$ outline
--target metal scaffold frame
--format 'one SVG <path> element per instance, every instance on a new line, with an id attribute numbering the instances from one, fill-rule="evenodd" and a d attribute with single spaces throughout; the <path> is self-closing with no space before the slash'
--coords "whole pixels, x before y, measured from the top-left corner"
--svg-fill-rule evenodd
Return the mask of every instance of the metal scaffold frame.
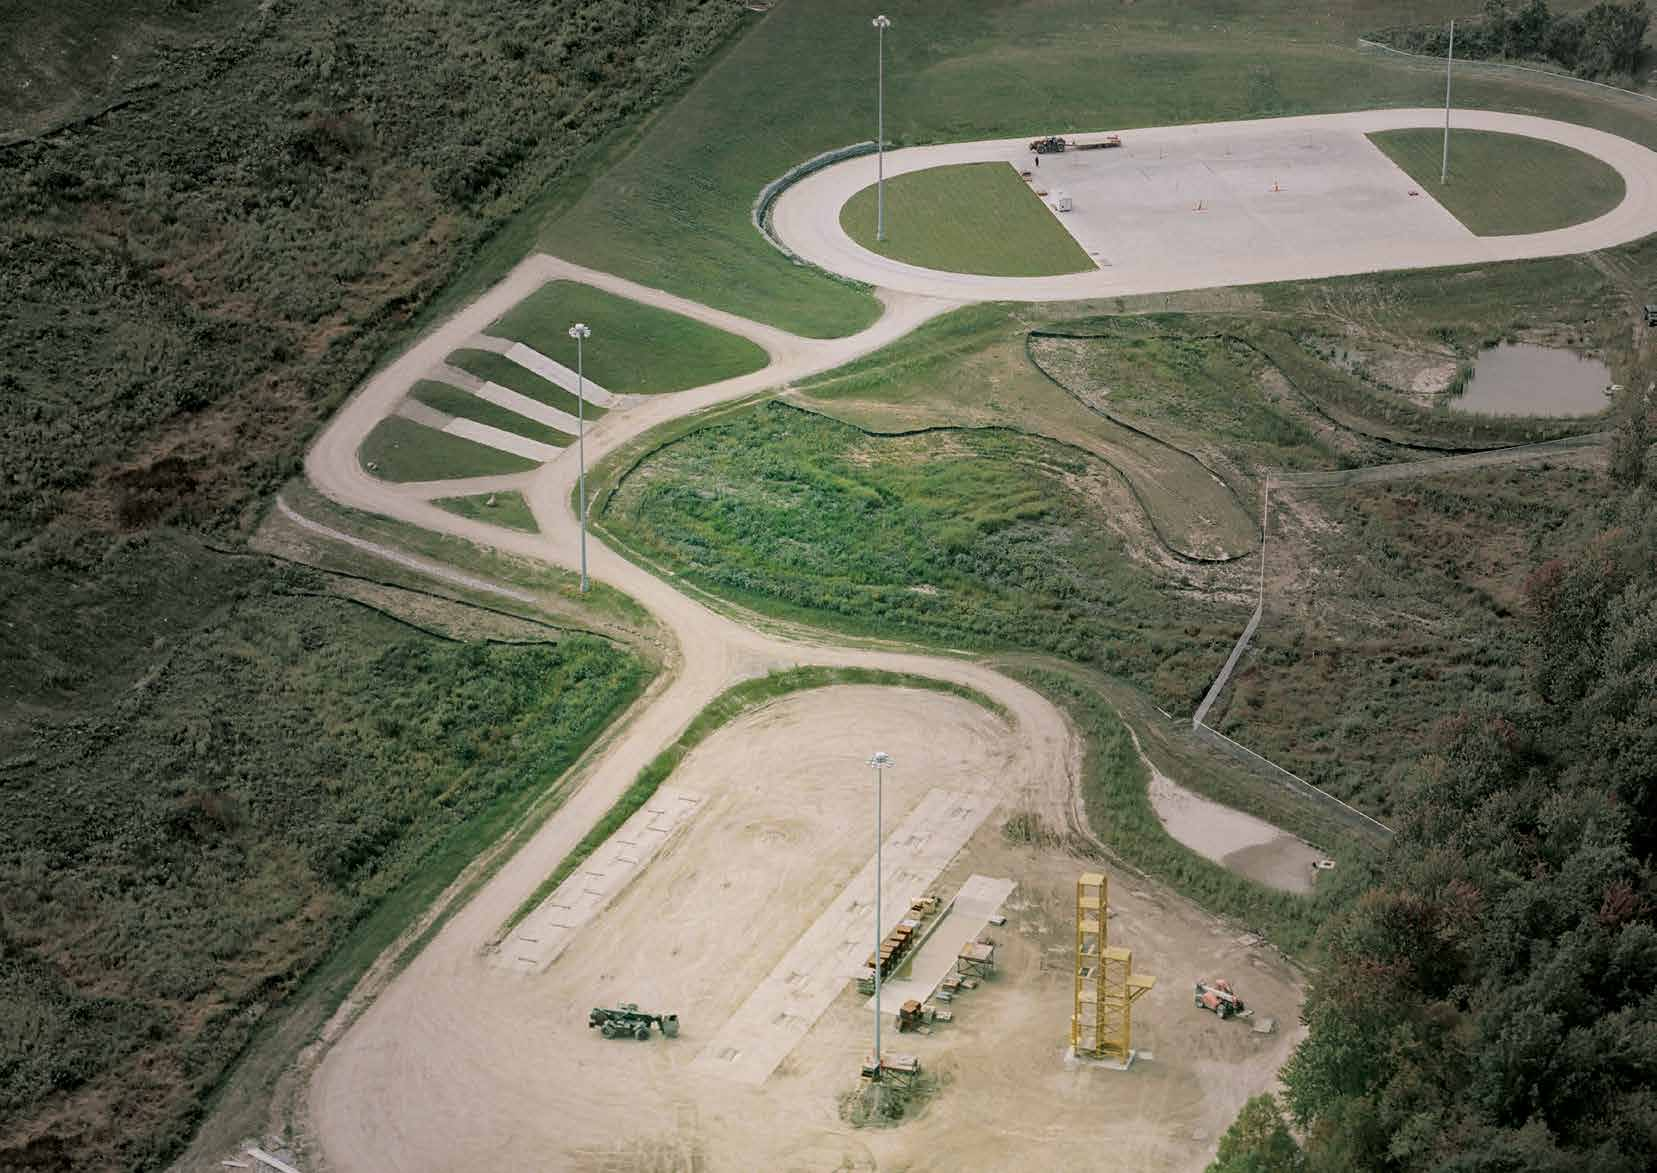
<path id="1" fill-rule="evenodd" d="M 1128 1065 L 1132 1060 L 1132 1003 L 1153 988 L 1156 978 L 1134 973 L 1132 950 L 1108 946 L 1108 881 L 1102 873 L 1086 873 L 1077 880 L 1076 953 L 1071 1043 L 1076 1054 Z"/>

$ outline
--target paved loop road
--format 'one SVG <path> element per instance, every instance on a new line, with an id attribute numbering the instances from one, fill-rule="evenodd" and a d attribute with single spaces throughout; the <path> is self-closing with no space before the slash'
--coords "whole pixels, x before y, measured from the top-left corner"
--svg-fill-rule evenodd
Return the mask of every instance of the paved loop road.
<path id="1" fill-rule="evenodd" d="M 773 206 L 773 228 L 779 238 L 802 257 L 832 272 L 884 288 L 971 300 L 1049 301 L 1143 294 L 1404 269 L 1567 255 L 1623 244 L 1657 231 L 1657 153 L 1631 141 L 1590 128 L 1534 116 L 1459 109 L 1452 114 L 1452 157 L 1455 129 L 1505 132 L 1558 142 L 1598 157 L 1622 174 L 1625 200 L 1610 212 L 1583 224 L 1544 233 L 1495 237 L 1474 236 L 1362 136 L 1379 130 L 1443 127 L 1443 109 L 1399 109 L 1122 131 L 1123 148 L 1044 157 L 1035 174 L 1041 184 L 1075 193 L 1074 232 L 1104 262 L 1097 270 L 1056 277 L 1013 278 L 939 272 L 888 259 L 859 246 L 840 228 L 839 210 L 854 194 L 875 182 L 876 164 L 872 155 L 835 164 L 789 188 Z M 886 176 L 952 164 L 1003 162 L 1032 167 L 1025 138 L 901 149 L 886 153 Z M 889 236 L 903 232 L 900 222 L 889 225 Z"/>

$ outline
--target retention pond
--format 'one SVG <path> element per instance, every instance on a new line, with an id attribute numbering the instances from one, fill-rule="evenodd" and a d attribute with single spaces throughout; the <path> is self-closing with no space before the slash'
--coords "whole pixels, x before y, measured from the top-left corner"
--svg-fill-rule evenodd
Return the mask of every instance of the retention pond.
<path id="1" fill-rule="evenodd" d="M 1479 353 L 1464 392 L 1449 402 L 1452 410 L 1489 415 L 1544 416 L 1585 416 L 1599 413 L 1609 405 L 1605 392 L 1611 376 L 1606 364 L 1571 351 L 1523 343 L 1503 343 Z"/>

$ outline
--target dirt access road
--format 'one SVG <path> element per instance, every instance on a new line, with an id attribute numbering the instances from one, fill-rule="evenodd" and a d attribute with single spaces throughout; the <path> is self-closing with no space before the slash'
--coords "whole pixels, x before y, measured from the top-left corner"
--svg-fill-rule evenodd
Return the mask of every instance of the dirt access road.
<path id="1" fill-rule="evenodd" d="M 860 665 L 916 673 L 973 686 L 1004 707 L 1010 722 L 952 700 L 982 759 L 1000 763 L 992 784 L 1001 811 L 1028 810 L 1053 829 L 1074 819 L 1074 776 L 1081 747 L 1060 712 L 1037 693 L 974 663 L 944 657 L 837 648 L 770 637 L 721 616 L 589 539 L 590 572 L 646 605 L 677 643 L 668 681 L 595 760 L 584 764 L 566 805 L 442 930 L 327 1053 L 314 1077 L 305 1150 L 312 1166 L 343 1171 L 587 1165 L 603 1144 L 571 1121 L 622 1121 L 635 1101 L 626 1084 L 614 1084 L 606 1117 L 593 1101 L 604 1082 L 565 1060 L 586 1039 L 582 1016 L 588 1002 L 625 995 L 619 978 L 556 992 L 491 964 L 483 951 L 515 908 L 574 846 L 661 747 L 731 682 L 794 664 Z M 851 339 L 801 339 L 603 274 L 537 255 L 370 380 L 312 448 L 305 467 L 319 490 L 342 503 L 567 567 L 577 562 L 573 450 L 542 466 L 524 490 L 543 532 L 519 535 L 446 513 L 427 499 L 434 486 L 390 485 L 364 472 L 356 450 L 414 379 L 545 281 L 578 280 L 748 336 L 770 353 L 762 372 L 609 413 L 587 434 L 589 461 L 659 422 L 835 366 L 892 342 L 953 303 L 903 294 L 881 294 L 888 311 L 874 326 Z M 911 690 L 885 690 L 879 704 L 844 709 L 843 690 L 810 693 L 785 703 L 791 724 L 784 743 L 768 745 L 743 723 L 719 739 L 739 745 L 743 766 L 789 763 L 783 793 L 802 851 L 821 852 L 831 861 L 796 908 L 777 913 L 776 948 L 805 926 L 796 923 L 857 872 L 858 850 L 840 845 L 856 815 L 823 811 L 802 789 L 810 770 L 825 769 L 854 795 L 867 782 L 858 762 L 877 747 L 918 762 L 922 778 L 938 727 L 936 696 Z M 762 1095 L 775 1094 L 786 1069 L 807 1054 L 819 1070 L 803 1095 L 814 1126 L 780 1136 L 752 1114 L 724 1118 L 664 1086 L 664 1103 L 691 1114 L 659 1132 L 675 1145 L 695 1142 L 714 1168 L 750 1167 L 762 1152 L 808 1168 L 818 1157 L 789 1155 L 778 1144 L 844 1151 L 861 1164 L 865 1141 L 829 1116 L 858 1049 L 843 998 L 825 1016 L 821 1028 L 845 1043 L 797 1047 Z M 1281 1034 L 1268 1047 L 1247 1049 L 1205 1075 L 1200 1112 L 1139 1084 L 1110 1085 L 1117 1126 L 1145 1146 L 1149 1169 L 1200 1166 L 1225 1118 L 1246 1095 L 1268 1085 L 1291 1039 Z M 1067 1072 L 1059 1060 L 1069 1010 L 1067 967 L 1055 967 L 1044 949 L 1061 945 L 1069 931 L 1056 910 L 1038 922 L 1053 938 L 1026 956 L 1033 982 L 1006 1009 L 1025 1015 L 1034 1114 L 1051 1113 L 1043 1091 L 1053 1080 L 1081 1094 L 1101 1072 Z M 1289 1021 L 1299 998 L 1293 975 L 1232 943 L 1224 928 L 1183 902 L 1160 896 L 1144 916 L 1145 942 L 1169 959 L 1172 1007 L 1181 986 L 1208 963 L 1269 964 L 1278 1013 Z M 649 871 L 547 972 L 583 974 L 585 951 L 625 946 L 642 958 L 660 932 Z M 989 818 L 960 858 L 979 867 L 1000 866 L 1040 900 L 1061 904 L 1080 864 L 1059 852 L 998 864 L 1000 816 Z M 730 841 L 713 811 L 687 832 L 682 854 L 700 855 L 702 872 L 769 875 Z M 894 1159 L 928 1166 L 921 1133 L 905 1128 L 870 1143 Z M 964 1121 L 995 1101 L 964 1096 L 976 1078 L 961 1077 L 959 1109 L 936 1108 L 937 1119 Z M 991 1121 L 938 1151 L 1024 1134 Z M 752 939 L 752 926 L 698 912 L 718 932 Z M 715 1030 L 724 1004 L 680 994 Z M 1155 1069 L 1184 1088 L 1200 1074 L 1169 1059 Z M 690 1061 L 689 1031 L 677 1051 L 647 1052 L 653 1065 Z M 1074 1142 L 1055 1120 L 1048 1130 L 1055 1157 Z M 651 1167 L 647 1153 L 617 1154 L 618 1168 Z M 639 1062 L 639 1051 L 598 1051 L 604 1063 Z M 747 996 L 740 981 L 703 998 Z M 686 766 L 674 783 L 694 787 L 700 775 Z M 876 745 L 874 719 L 896 722 Z M 806 748 L 833 746 L 832 760 L 812 758 Z"/>
<path id="2" fill-rule="evenodd" d="M 859 246 L 840 227 L 839 212 L 849 198 L 875 182 L 876 162 L 871 155 L 835 164 L 793 185 L 775 203 L 772 226 L 780 239 L 800 256 L 835 273 L 882 287 L 971 300 L 1051 301 L 1167 292 L 1392 270 L 1537 258 L 1587 252 L 1629 242 L 1657 231 L 1657 153 L 1631 141 L 1590 128 L 1538 117 L 1478 110 L 1454 111 L 1451 150 L 1456 129 L 1504 132 L 1557 142 L 1598 157 L 1620 173 L 1627 191 L 1619 206 L 1587 223 L 1544 233 L 1481 237 L 1470 232 L 1363 136 L 1376 131 L 1443 126 L 1443 109 L 1400 109 L 1126 130 L 1121 149 L 1046 156 L 1039 169 L 1042 184 L 1072 192 L 1076 209 L 1058 218 L 1101 267 L 1057 277 L 1010 278 L 939 272 L 888 259 Z M 1032 166 L 1026 138 L 902 149 L 885 154 L 887 178 L 935 166 L 987 162 Z"/>

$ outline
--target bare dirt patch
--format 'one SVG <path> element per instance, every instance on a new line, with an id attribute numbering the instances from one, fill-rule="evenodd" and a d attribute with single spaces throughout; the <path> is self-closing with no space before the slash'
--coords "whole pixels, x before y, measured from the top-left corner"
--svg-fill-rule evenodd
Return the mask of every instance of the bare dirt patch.
<path id="1" fill-rule="evenodd" d="M 1002 719 L 955 697 L 904 690 L 837 687 L 787 698 L 731 724 L 686 758 L 673 783 L 708 795 L 706 805 L 543 975 L 505 974 L 474 954 L 447 963 L 452 998 L 408 1000 L 395 985 L 332 1052 L 312 1095 L 335 1171 L 383 1168 L 394 1151 L 400 1168 L 440 1170 L 511 1162 L 607 1169 L 704 1168 L 990 1168 L 1034 1159 L 1042 1168 L 1082 1168 L 1108 1143 L 1138 1170 L 1199 1169 L 1242 1101 L 1271 1084 L 1296 1032 L 1260 1035 L 1192 1008 L 1189 982 L 1223 972 L 1266 1014 L 1292 1024 L 1301 998 L 1297 975 L 1267 948 L 1178 901 L 1117 879 L 1111 934 L 1136 950 L 1136 968 L 1163 978 L 1136 1014 L 1136 1046 L 1156 1056 L 1125 1074 L 1066 1063 L 1075 875 L 1097 866 L 1054 847 L 1008 843 L 997 817 L 986 819 L 935 885 L 952 892 L 972 873 L 1014 879 L 994 977 L 956 1003 L 957 1021 L 927 1037 L 889 1033 L 886 1046 L 916 1053 L 938 1090 L 898 1127 L 858 1130 L 839 1116 L 872 1025 L 865 999 L 847 986 L 759 1087 L 693 1070 L 701 1050 L 872 855 L 873 787 L 862 758 L 879 746 L 899 760 L 886 777 L 885 822 L 890 831 L 936 787 L 998 795 L 1020 762 Z M 585 1026 L 587 1008 L 626 999 L 682 1016 L 676 1040 L 604 1040 Z"/>

